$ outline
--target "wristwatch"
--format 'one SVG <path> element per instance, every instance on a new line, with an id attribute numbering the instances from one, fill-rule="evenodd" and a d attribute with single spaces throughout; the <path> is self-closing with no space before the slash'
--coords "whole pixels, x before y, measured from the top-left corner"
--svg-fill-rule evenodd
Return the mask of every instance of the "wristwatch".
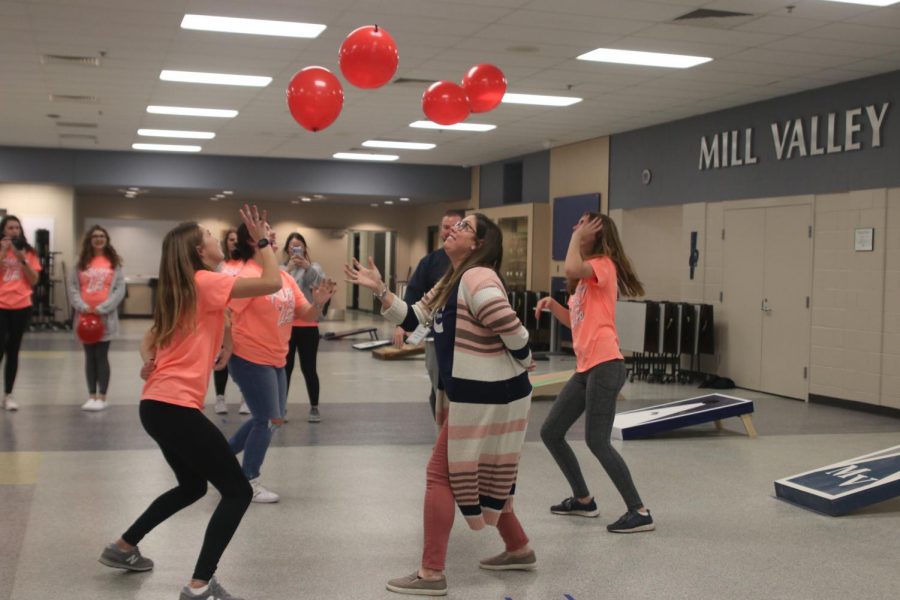
<path id="1" fill-rule="evenodd" d="M 377 293 L 373 291 L 373 295 L 375 298 L 379 300 L 383 300 L 389 291 L 386 285 L 381 293 Z"/>
<path id="2" fill-rule="evenodd" d="M 256 242 L 257 248 L 262 249 L 268 246 L 270 241 L 266 238 L 262 238 Z"/>

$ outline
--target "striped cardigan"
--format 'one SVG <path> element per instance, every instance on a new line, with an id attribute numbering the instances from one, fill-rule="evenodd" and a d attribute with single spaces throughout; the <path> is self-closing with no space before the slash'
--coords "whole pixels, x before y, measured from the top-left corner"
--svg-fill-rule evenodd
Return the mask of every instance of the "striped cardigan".
<path id="1" fill-rule="evenodd" d="M 451 490 L 469 526 L 476 530 L 488 525 L 496 525 L 502 512 L 511 510 L 520 457 L 531 403 L 531 386 L 526 369 L 531 363 L 527 332 L 511 307 L 500 279 L 492 269 L 474 266 L 463 275 L 456 296 L 455 336 L 452 341 L 452 356 L 442 356 L 438 346 L 438 363 L 453 365 L 450 381 L 441 381 L 443 389 L 438 392 L 436 416 L 439 425 L 447 421 L 449 475 Z M 398 298 L 382 314 L 389 320 L 410 330 L 421 323 L 440 325 L 442 310 L 430 312 L 423 305 L 435 295 L 433 289 L 418 303 L 410 307 Z"/>

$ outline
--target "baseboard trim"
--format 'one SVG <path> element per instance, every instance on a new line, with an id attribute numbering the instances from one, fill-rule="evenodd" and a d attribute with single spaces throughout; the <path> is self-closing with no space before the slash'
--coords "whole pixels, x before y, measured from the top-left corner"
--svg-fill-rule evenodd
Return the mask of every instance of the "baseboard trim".
<path id="1" fill-rule="evenodd" d="M 815 394 L 809 394 L 809 401 L 812 403 L 820 404 L 885 416 L 896 418 L 900 418 L 900 409 L 878 405 L 826 396 Z"/>

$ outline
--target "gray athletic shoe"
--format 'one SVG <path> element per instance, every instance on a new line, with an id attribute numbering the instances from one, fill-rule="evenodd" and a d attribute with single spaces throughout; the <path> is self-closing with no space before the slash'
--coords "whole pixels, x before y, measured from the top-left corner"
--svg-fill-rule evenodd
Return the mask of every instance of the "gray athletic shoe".
<path id="1" fill-rule="evenodd" d="M 182 589 L 179 600 L 244 600 L 227 592 L 217 581 L 214 576 L 209 582 L 206 591 L 201 594 L 194 594 L 187 585 Z"/>
<path id="2" fill-rule="evenodd" d="M 142 556 L 137 546 L 129 552 L 122 551 L 114 542 L 105 547 L 98 561 L 108 567 L 140 572 L 152 570 L 154 565 L 153 561 L 148 558 Z"/>
<path id="3" fill-rule="evenodd" d="M 390 580 L 387 584 L 387 590 L 397 593 L 403 594 L 429 596 L 446 596 L 448 591 L 446 577 L 442 576 L 439 580 L 431 581 L 420 578 L 417 571 L 407 576 Z"/>

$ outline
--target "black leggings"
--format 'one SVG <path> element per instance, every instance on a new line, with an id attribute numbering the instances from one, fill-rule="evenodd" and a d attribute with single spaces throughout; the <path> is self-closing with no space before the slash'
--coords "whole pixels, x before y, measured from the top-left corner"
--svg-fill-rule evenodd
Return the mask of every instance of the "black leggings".
<path id="1" fill-rule="evenodd" d="M 226 387 L 228 381 L 229 373 L 227 366 L 223 369 L 214 371 L 213 376 L 214 380 L 215 392 L 217 396 L 224 396 Z"/>
<path id="2" fill-rule="evenodd" d="M 0 362 L 6 355 L 6 360 L 4 372 L 4 390 L 7 395 L 12 393 L 18 369 L 18 356 L 23 336 L 28 324 L 31 307 L 20 309 L 0 309 Z"/>
<path id="3" fill-rule="evenodd" d="M 299 356 L 301 371 L 304 377 L 311 406 L 318 406 L 320 387 L 316 364 L 320 336 L 318 327 L 293 327 L 290 340 L 285 369 L 288 388 L 289 389 L 294 363 L 294 357 L 295 351 Z"/>
<path id="4" fill-rule="evenodd" d="M 209 522 L 193 575 L 194 580 L 209 581 L 215 572 L 219 561 L 251 502 L 252 491 L 249 483 L 222 433 L 198 410 L 153 400 L 142 400 L 140 404 L 140 417 L 145 430 L 158 444 L 166 460 L 175 473 L 179 485 L 159 496 L 122 536 L 123 541 L 135 546 L 155 527 L 182 509 L 197 501 L 207 493 L 207 480 L 221 493 L 221 499 Z"/>
<path id="5" fill-rule="evenodd" d="M 107 392 L 110 378 L 110 365 L 108 355 L 110 345 L 110 341 L 106 341 L 93 344 L 85 344 L 84 349 L 86 361 L 85 366 L 85 372 L 89 394 L 94 395 L 98 393 L 105 396 Z"/>

